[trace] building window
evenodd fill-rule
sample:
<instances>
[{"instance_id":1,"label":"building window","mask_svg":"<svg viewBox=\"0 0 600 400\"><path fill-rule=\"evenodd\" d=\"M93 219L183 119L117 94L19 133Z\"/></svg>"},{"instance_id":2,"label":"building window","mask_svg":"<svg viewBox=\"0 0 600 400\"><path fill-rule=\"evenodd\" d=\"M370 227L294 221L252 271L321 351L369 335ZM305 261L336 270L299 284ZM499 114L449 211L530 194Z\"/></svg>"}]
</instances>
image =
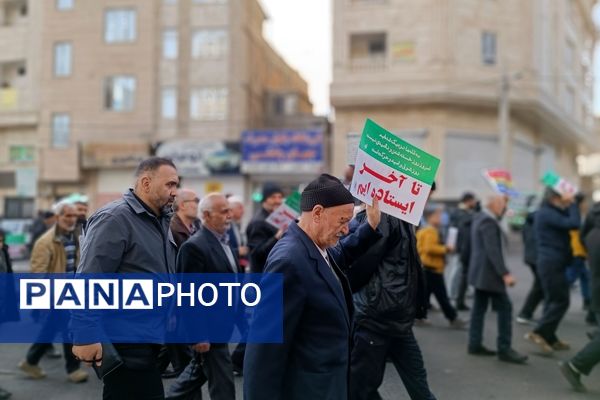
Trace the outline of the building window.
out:
<instances>
[{"instance_id":1,"label":"building window","mask_svg":"<svg viewBox=\"0 0 600 400\"><path fill-rule=\"evenodd\" d=\"M56 0L56 9L61 11L70 10L74 7L74 0Z\"/></svg>"},{"instance_id":2,"label":"building window","mask_svg":"<svg viewBox=\"0 0 600 400\"><path fill-rule=\"evenodd\" d=\"M204 88L200 89L193 89L191 93L190 110L191 119L204 121L213 120L224 120L227 114L228 94L228 90L225 88Z\"/></svg>"},{"instance_id":3,"label":"building window","mask_svg":"<svg viewBox=\"0 0 600 400\"><path fill-rule=\"evenodd\" d=\"M370 33L352 34L350 37L350 55L352 66L360 68L382 67L385 66L387 51L387 34L379 32L381 33Z\"/></svg>"},{"instance_id":4,"label":"building window","mask_svg":"<svg viewBox=\"0 0 600 400\"><path fill-rule=\"evenodd\" d=\"M177 59L178 55L178 34L177 30L173 29L163 30L163 59Z\"/></svg>"},{"instance_id":5,"label":"building window","mask_svg":"<svg viewBox=\"0 0 600 400\"><path fill-rule=\"evenodd\" d=\"M298 113L298 95L294 94L288 94L284 95L279 95L275 96L274 101L274 111L275 115L281 116L286 115L294 115Z\"/></svg>"},{"instance_id":6,"label":"building window","mask_svg":"<svg viewBox=\"0 0 600 400\"><path fill-rule=\"evenodd\" d=\"M10 162L33 162L35 157L35 147L33 146L15 145L11 145L9 149L9 156Z\"/></svg>"},{"instance_id":7,"label":"building window","mask_svg":"<svg viewBox=\"0 0 600 400\"><path fill-rule=\"evenodd\" d=\"M496 65L497 47L497 41L496 34L491 32L483 32L481 39L481 49L482 63L486 65Z\"/></svg>"},{"instance_id":8,"label":"building window","mask_svg":"<svg viewBox=\"0 0 600 400\"><path fill-rule=\"evenodd\" d=\"M215 30L201 30L194 32L192 40L192 58L196 59L205 58L217 58L222 57L228 52L228 31L221 29Z\"/></svg>"},{"instance_id":9,"label":"building window","mask_svg":"<svg viewBox=\"0 0 600 400\"><path fill-rule=\"evenodd\" d=\"M68 76L71 74L72 56L72 44L65 42L61 42L54 45L54 76Z\"/></svg>"},{"instance_id":10,"label":"building window","mask_svg":"<svg viewBox=\"0 0 600 400\"><path fill-rule=\"evenodd\" d=\"M111 77L108 77L105 82L105 109L113 111L129 111L133 110L136 87L136 79L130 76L115 76Z\"/></svg>"},{"instance_id":11,"label":"building window","mask_svg":"<svg viewBox=\"0 0 600 400\"><path fill-rule=\"evenodd\" d=\"M21 197L22 198L6 198L4 206L4 217L8 219L13 218L11 219L32 218L34 215L34 199Z\"/></svg>"},{"instance_id":12,"label":"building window","mask_svg":"<svg viewBox=\"0 0 600 400\"><path fill-rule=\"evenodd\" d=\"M70 137L70 123L71 123L69 114L63 113L57 113L52 115L52 148L65 148L69 147Z\"/></svg>"},{"instance_id":13,"label":"building window","mask_svg":"<svg viewBox=\"0 0 600 400\"><path fill-rule=\"evenodd\" d=\"M175 88L166 88L162 90L162 100L161 102L162 118L170 120L175 119L177 115L177 93Z\"/></svg>"},{"instance_id":14,"label":"building window","mask_svg":"<svg viewBox=\"0 0 600 400\"><path fill-rule=\"evenodd\" d=\"M136 11L128 9L114 9L105 11L105 31L104 35L106 43L133 42L136 38Z\"/></svg>"}]
</instances>

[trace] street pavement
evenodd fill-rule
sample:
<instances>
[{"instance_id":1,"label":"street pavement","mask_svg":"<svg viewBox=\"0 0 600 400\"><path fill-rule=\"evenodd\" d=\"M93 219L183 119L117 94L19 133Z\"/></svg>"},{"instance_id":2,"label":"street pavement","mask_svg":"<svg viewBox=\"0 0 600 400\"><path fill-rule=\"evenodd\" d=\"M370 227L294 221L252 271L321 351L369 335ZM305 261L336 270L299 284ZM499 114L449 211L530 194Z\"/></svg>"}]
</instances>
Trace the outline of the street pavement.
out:
<instances>
[{"instance_id":1,"label":"street pavement","mask_svg":"<svg viewBox=\"0 0 600 400\"><path fill-rule=\"evenodd\" d=\"M422 348L431 388L438 399L457 400L520 399L542 400L600 399L600 366L583 380L590 392L584 394L574 393L558 371L557 362L570 357L587 342L585 333L592 329L583 322L585 315L581 308L581 298L577 289L572 292L572 305L558 332L562 339L572 344L573 350L557 354L552 358L546 358L535 354L535 350L523 340L523 335L531 328L514 324L513 343L516 349L529 355L528 365L514 365L500 362L495 359L470 356L466 354L467 332L451 330L439 311L430 314L431 326L415 328L416 335ZM36 381L26 378L16 367L28 348L26 344L0 345L0 386L12 392L12 399L77 400L101 398L101 384L90 369L90 381L80 384L72 384L67 381L62 360L43 359L41 365L48 374L46 379ZM512 237L509 248L509 265L519 282L510 291L516 314L530 286L532 278L528 269L521 261L522 250L517 237ZM380 390L382 397L387 400L405 399L409 398L392 364L387 364L385 379ZM495 313L488 312L485 330L485 344L491 348L495 348L496 332ZM241 390L242 378L236 378L238 399L242 399ZM27 271L27 262L16 262L16 270ZM461 317L469 319L468 313L463 313ZM171 381L165 381L165 386L169 385ZM209 398L205 391L205 399Z\"/></svg>"}]
</instances>

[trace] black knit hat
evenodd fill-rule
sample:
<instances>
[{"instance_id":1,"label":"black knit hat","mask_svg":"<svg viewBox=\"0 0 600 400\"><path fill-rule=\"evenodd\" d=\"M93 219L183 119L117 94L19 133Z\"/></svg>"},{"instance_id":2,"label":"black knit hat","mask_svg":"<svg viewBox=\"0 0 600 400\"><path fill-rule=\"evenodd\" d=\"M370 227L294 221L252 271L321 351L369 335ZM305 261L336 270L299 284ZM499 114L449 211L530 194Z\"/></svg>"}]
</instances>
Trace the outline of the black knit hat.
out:
<instances>
[{"instance_id":1,"label":"black knit hat","mask_svg":"<svg viewBox=\"0 0 600 400\"><path fill-rule=\"evenodd\" d=\"M322 174L316 179L309 183L305 188L301 195L301 211L311 211L315 205L320 205L326 208L347 204L354 204L354 198L351 193L347 190L339 179L328 174Z\"/></svg>"},{"instance_id":2,"label":"black knit hat","mask_svg":"<svg viewBox=\"0 0 600 400\"><path fill-rule=\"evenodd\" d=\"M277 193L283 194L281 187L274 183L270 182L266 182L263 187L262 192L262 202L263 202L273 195Z\"/></svg>"}]
</instances>

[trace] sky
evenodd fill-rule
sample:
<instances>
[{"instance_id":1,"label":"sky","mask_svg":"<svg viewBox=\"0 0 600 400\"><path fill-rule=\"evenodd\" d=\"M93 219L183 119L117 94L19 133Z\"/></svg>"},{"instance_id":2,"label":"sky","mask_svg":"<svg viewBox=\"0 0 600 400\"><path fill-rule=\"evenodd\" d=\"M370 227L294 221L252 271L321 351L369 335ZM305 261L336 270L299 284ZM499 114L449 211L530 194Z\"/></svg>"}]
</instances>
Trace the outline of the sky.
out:
<instances>
[{"instance_id":1,"label":"sky","mask_svg":"<svg viewBox=\"0 0 600 400\"><path fill-rule=\"evenodd\" d=\"M329 87L332 77L332 41L331 0L260 0L268 17L264 30L265 37L290 65L298 71L309 84L309 94L314 106L314 112L318 115L328 115L330 111L329 94ZM594 57L594 112L596 116L600 116L600 45L597 45ZM600 6L594 9L594 18L596 25L600 27Z\"/></svg>"},{"instance_id":2,"label":"sky","mask_svg":"<svg viewBox=\"0 0 600 400\"><path fill-rule=\"evenodd\" d=\"M260 0L268 17L264 29L265 37L274 48L293 68L297 70L308 83L309 87L309 96L314 106L314 112L318 115L328 115L330 110L329 99L329 87L332 75L332 62L331 37L332 33L331 10L331 0Z\"/></svg>"}]
</instances>

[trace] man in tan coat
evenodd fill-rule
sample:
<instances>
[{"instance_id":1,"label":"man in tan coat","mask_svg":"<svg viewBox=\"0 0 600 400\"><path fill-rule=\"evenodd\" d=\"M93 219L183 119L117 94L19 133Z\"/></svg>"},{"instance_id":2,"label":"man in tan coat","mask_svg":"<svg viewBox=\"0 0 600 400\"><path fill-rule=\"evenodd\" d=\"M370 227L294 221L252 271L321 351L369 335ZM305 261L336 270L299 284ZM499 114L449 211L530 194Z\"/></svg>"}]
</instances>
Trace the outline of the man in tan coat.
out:
<instances>
[{"instance_id":1,"label":"man in tan coat","mask_svg":"<svg viewBox=\"0 0 600 400\"><path fill-rule=\"evenodd\" d=\"M76 207L70 202L60 202L55 207L55 212L57 216L57 223L39 238L34 245L31 256L31 272L38 273L61 273L74 274L79 259L79 245L77 236L75 232L77 218ZM51 344L45 343L34 343L30 348L25 359L19 363L18 367L30 377L36 379L44 378L47 374L37 365ZM66 362L66 368L69 380L75 383L86 381L89 374L80 368L80 362L76 360L72 352L72 344L64 343L64 354ZM58 324L54 320L54 324L44 324L41 331L50 334L45 330L54 329ZM64 340L65 332L61 332ZM68 318L68 314L63 315Z\"/></svg>"}]
</instances>

